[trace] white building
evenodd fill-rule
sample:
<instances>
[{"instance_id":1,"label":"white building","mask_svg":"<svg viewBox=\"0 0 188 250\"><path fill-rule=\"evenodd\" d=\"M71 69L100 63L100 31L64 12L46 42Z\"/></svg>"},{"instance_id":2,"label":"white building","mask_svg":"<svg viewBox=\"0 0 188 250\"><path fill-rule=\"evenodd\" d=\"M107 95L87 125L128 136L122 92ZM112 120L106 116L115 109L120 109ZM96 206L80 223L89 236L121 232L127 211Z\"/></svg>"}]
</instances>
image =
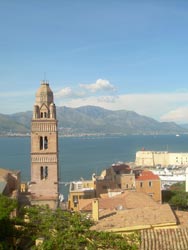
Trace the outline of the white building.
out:
<instances>
[{"instance_id":1,"label":"white building","mask_svg":"<svg viewBox=\"0 0 188 250\"><path fill-rule=\"evenodd\" d=\"M142 150L144 151L137 151L136 154L136 158L135 162L136 166L142 166L155 167L158 165L160 165L166 167L170 165L175 166L188 166L188 153L170 153L167 151L148 151Z\"/></svg>"}]
</instances>

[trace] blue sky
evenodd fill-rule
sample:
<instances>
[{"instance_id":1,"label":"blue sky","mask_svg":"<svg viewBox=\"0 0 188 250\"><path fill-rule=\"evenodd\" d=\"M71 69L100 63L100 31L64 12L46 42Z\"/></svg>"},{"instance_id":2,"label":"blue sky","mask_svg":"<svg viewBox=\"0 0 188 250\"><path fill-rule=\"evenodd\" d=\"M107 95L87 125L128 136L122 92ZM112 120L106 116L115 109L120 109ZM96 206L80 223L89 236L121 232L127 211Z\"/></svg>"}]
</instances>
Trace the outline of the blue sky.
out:
<instances>
[{"instance_id":1,"label":"blue sky","mask_svg":"<svg viewBox=\"0 0 188 250\"><path fill-rule=\"evenodd\" d=\"M178 123L188 123L188 34L187 30L188 24L188 1L178 0L149 1L141 0L66 0L34 0L30 1L20 0L0 0L0 113L7 114L28 110L32 110L35 98L35 93L40 85L41 80L48 80L55 96L55 102L57 106L63 106L76 107L86 105L95 105L114 110L122 109L131 110L143 115L149 116L159 121L174 121Z\"/></svg>"}]
</instances>

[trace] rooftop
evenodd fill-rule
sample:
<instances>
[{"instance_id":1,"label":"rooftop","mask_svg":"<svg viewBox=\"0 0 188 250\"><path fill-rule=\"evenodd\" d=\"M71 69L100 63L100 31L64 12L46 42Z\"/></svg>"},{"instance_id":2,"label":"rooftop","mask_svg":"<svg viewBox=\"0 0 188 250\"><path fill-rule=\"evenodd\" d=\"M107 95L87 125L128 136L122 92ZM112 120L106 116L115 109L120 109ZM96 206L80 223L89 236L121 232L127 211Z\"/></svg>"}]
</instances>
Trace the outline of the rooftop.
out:
<instances>
[{"instance_id":1,"label":"rooftop","mask_svg":"<svg viewBox=\"0 0 188 250\"><path fill-rule=\"evenodd\" d=\"M177 223L176 219L169 205L167 204L163 204L165 205L158 204L158 205L151 208L152 207L141 207L132 209L118 210L117 209L116 213L109 216L98 221L99 222L90 229L101 231L128 231L145 228L161 227L166 226L175 226Z\"/></svg>"},{"instance_id":2,"label":"rooftop","mask_svg":"<svg viewBox=\"0 0 188 250\"><path fill-rule=\"evenodd\" d=\"M188 228L178 228L174 229L170 229L150 230L145 230L141 231L141 243L140 250L154 250L158 249L163 250L172 250L176 249L180 250L184 250L188 249Z\"/></svg>"},{"instance_id":3,"label":"rooftop","mask_svg":"<svg viewBox=\"0 0 188 250\"><path fill-rule=\"evenodd\" d=\"M154 173L151 172L153 171L145 170L141 172L140 175L136 176L136 180L138 181L153 180L160 180L159 176L154 174Z\"/></svg>"},{"instance_id":4,"label":"rooftop","mask_svg":"<svg viewBox=\"0 0 188 250\"><path fill-rule=\"evenodd\" d=\"M159 205L150 197L147 194L139 192L127 190L121 194L111 197L99 198L99 209L108 209L112 210L117 208L117 207L121 206L125 209L139 208L143 207L147 204L148 207L154 207ZM92 203L93 199L81 199L79 202L79 209L82 210L87 211L91 211L92 209Z\"/></svg>"}]
</instances>

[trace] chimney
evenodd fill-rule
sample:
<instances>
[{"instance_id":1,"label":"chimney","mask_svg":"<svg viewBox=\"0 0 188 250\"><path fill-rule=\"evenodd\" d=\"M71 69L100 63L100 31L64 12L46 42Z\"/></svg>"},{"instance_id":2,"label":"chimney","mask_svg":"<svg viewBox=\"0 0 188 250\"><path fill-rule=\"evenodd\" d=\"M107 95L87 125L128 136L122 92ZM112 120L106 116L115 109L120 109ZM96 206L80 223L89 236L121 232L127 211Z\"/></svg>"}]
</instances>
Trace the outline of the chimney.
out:
<instances>
[{"instance_id":1,"label":"chimney","mask_svg":"<svg viewBox=\"0 0 188 250\"><path fill-rule=\"evenodd\" d=\"M98 221L99 219L99 200L98 199L94 199L92 203L92 217L94 221Z\"/></svg>"}]
</instances>

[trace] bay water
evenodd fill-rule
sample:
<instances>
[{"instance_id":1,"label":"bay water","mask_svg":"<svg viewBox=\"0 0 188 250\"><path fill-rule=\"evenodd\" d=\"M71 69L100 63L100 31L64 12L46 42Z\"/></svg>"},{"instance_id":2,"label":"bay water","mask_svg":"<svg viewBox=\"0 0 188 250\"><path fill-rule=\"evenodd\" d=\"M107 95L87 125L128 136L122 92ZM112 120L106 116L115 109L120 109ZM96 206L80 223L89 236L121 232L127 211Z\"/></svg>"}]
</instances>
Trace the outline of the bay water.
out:
<instances>
[{"instance_id":1,"label":"bay water","mask_svg":"<svg viewBox=\"0 0 188 250\"><path fill-rule=\"evenodd\" d=\"M176 152L188 152L188 135L182 135L178 136L174 135L158 135L154 136L138 135L133 136L109 137L59 137L59 148L60 182L68 182L82 178L85 179L91 179L92 173L100 174L102 170L109 167L114 163L119 161L124 162L131 162L135 161L136 152L143 149L150 150ZM30 181L30 137L0 137L0 168L13 169L21 171L21 177L22 181ZM64 185L60 185L60 192L67 196L68 188Z\"/></svg>"}]
</instances>

